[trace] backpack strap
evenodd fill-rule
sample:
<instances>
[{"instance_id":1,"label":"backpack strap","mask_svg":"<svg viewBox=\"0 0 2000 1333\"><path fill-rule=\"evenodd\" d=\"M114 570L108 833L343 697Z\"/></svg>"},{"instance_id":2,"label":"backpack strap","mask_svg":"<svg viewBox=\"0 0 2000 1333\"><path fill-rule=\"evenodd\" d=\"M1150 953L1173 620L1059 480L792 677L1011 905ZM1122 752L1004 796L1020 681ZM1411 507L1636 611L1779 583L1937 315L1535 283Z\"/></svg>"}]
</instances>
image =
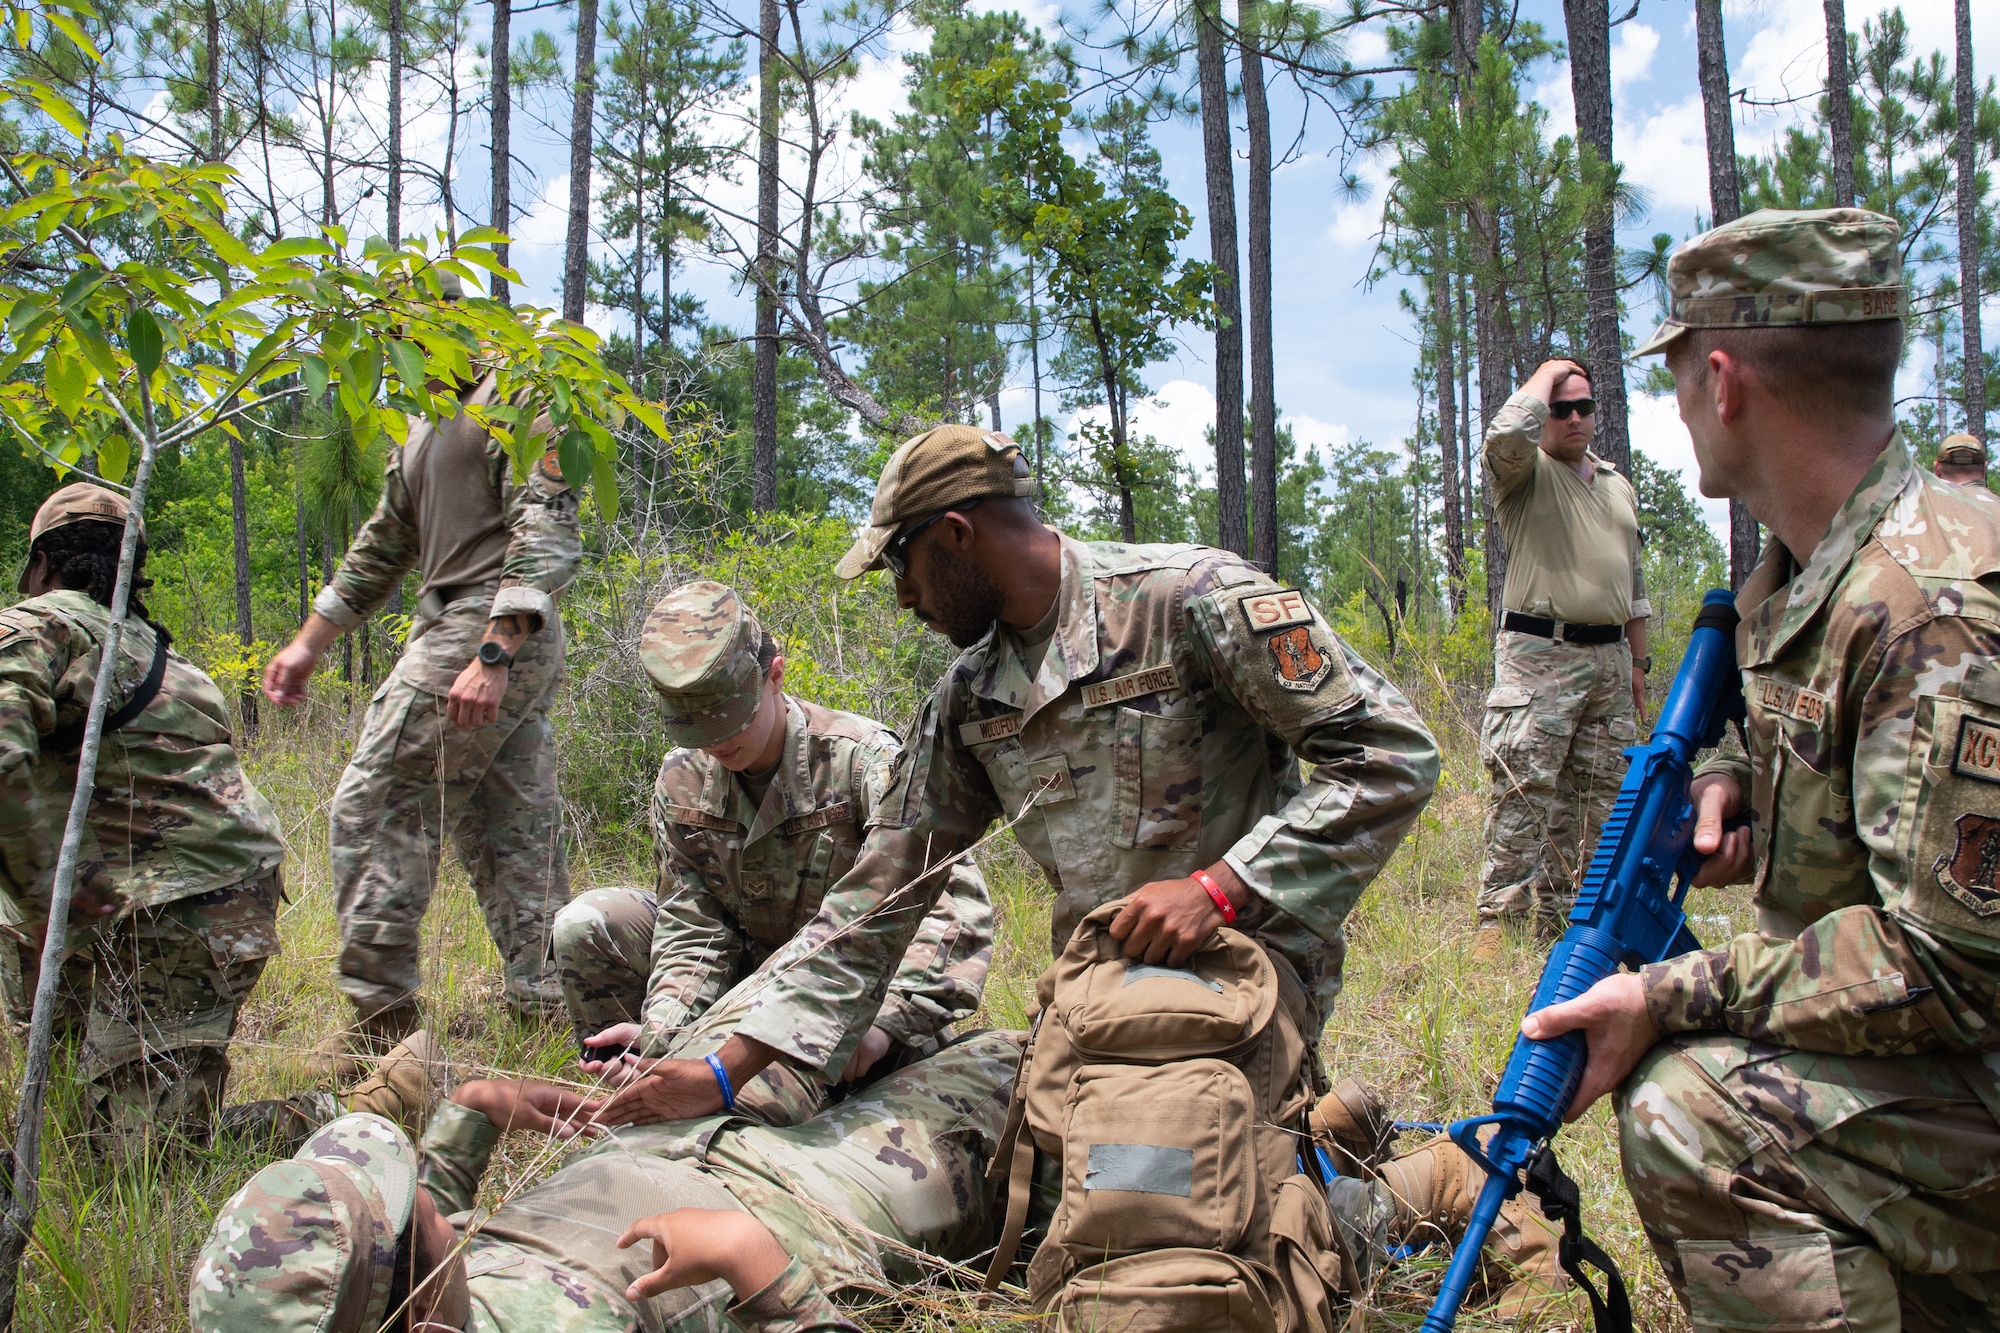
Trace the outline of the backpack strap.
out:
<instances>
[{"instance_id":1,"label":"backpack strap","mask_svg":"<svg viewBox=\"0 0 2000 1333\"><path fill-rule=\"evenodd\" d=\"M104 720L100 734L107 735L136 719L156 698L163 684L171 637L166 628L142 617L142 621L154 631L156 639L155 649L147 674L123 706ZM81 748L85 722L81 719L58 729L43 738L41 745L45 751L77 751Z\"/></svg>"},{"instance_id":2,"label":"backpack strap","mask_svg":"<svg viewBox=\"0 0 2000 1333\"><path fill-rule=\"evenodd\" d=\"M992 1263L982 1283L982 1303L996 1290L1015 1261L1024 1231L1032 1186L1036 1147L1032 1135L1025 1132L1027 1106L1026 1075L1035 1044L1031 1035L1018 1066L1008 1118L987 1173L989 1183L1006 1174L1006 1213Z\"/></svg>"}]
</instances>

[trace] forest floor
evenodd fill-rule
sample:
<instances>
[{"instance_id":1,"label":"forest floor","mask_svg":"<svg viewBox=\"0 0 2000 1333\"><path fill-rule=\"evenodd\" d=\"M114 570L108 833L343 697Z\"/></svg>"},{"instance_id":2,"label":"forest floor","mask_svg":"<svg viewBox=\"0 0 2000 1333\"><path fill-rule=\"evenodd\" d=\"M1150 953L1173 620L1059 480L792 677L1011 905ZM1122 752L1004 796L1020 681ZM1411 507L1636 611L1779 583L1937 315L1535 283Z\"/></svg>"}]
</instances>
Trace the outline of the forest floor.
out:
<instances>
[{"instance_id":1,"label":"forest floor","mask_svg":"<svg viewBox=\"0 0 2000 1333\"><path fill-rule=\"evenodd\" d=\"M1379 1086L1398 1119L1442 1120L1484 1112L1539 970L1539 949L1519 941L1493 966L1469 964L1483 806L1469 734L1443 735L1447 771L1435 801L1350 919L1345 991L1326 1031L1323 1056L1335 1078L1354 1074ZM117 1172L93 1162L80 1135L66 1057L60 1054L42 1206L21 1304L21 1328L47 1332L184 1330L186 1278L216 1208L269 1158L253 1150L216 1148ZM235 1046L231 1101L280 1096L304 1089L297 1058L346 1017L331 977L336 943L326 844L327 805L347 751L346 724L324 715L283 737L273 734L251 751L250 769L280 812L292 854L280 924L284 947L246 1006ZM458 1079L502 1071L574 1078L573 1049L566 1025L520 1023L501 1005L498 962L463 871L448 859L424 934L428 1026L443 1036ZM1640 1329L1683 1330L1687 1327L1645 1242L1619 1172L1615 1125L1602 1102L1560 1140L1564 1165L1582 1187L1587 1227L1625 1269ZM999 911L1000 933L979 1026L1023 1026L1035 979L1049 957L1047 893L1039 872L1003 837L983 860ZM1377 1284L1360 1328L1416 1329L1445 1259L1427 1253L1391 1269ZM872 1328L936 1328L1019 1323L1019 1314L974 1312L970 1300L937 1287L867 1314ZM575 888L650 882L650 866L584 846L572 861ZM1698 935L1715 940L1750 926L1747 901L1698 889L1690 910ZM486 1186L494 1193L552 1168L543 1143L510 1134ZM1587 1328L1589 1311L1573 1292L1544 1321ZM1459 1322L1468 1332L1485 1327L1474 1311ZM10 1044L8 1068L19 1070L19 1046Z\"/></svg>"}]
</instances>

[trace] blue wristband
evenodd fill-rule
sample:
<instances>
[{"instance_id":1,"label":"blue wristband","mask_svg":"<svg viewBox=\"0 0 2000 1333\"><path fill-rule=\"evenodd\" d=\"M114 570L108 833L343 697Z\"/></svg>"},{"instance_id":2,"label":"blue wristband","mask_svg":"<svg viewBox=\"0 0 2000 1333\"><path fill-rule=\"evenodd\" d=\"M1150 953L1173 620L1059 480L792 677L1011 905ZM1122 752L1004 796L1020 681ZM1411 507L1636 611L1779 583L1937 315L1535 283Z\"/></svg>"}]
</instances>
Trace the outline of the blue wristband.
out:
<instances>
[{"instance_id":1,"label":"blue wristband","mask_svg":"<svg viewBox=\"0 0 2000 1333\"><path fill-rule=\"evenodd\" d=\"M734 1090L724 1065L716 1054L710 1053L704 1057L714 1076L721 1092L725 1110L733 1110L736 1102Z\"/></svg>"}]
</instances>

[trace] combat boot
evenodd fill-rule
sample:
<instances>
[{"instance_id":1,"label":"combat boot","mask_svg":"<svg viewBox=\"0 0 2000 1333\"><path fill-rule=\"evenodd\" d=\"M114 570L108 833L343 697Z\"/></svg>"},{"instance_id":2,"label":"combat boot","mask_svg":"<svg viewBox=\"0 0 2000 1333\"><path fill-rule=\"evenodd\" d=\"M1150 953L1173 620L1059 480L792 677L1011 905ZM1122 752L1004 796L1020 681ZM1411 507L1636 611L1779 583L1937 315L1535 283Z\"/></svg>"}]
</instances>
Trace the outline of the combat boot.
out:
<instances>
[{"instance_id":1,"label":"combat boot","mask_svg":"<svg viewBox=\"0 0 2000 1333\"><path fill-rule=\"evenodd\" d=\"M1334 1087L1310 1113L1309 1124L1314 1137L1342 1174L1366 1178L1386 1155L1396 1130L1375 1090L1350 1077Z\"/></svg>"},{"instance_id":2,"label":"combat boot","mask_svg":"<svg viewBox=\"0 0 2000 1333\"><path fill-rule=\"evenodd\" d=\"M369 1071L363 1061L381 1057L420 1027L420 1011L416 1001L412 1000L359 1017L353 1024L329 1034L313 1047L306 1057L303 1075L314 1081L342 1087L362 1077Z\"/></svg>"},{"instance_id":3,"label":"combat boot","mask_svg":"<svg viewBox=\"0 0 2000 1333\"><path fill-rule=\"evenodd\" d=\"M1395 1202L1398 1215L1391 1225L1391 1243L1418 1247L1441 1240L1455 1245L1461 1242L1486 1175L1456 1144L1443 1135L1382 1164L1378 1175ZM1520 1195L1504 1204L1485 1242L1484 1284L1492 1295L1486 1311L1511 1323L1529 1322L1567 1283L1557 1261L1560 1234L1528 1196Z\"/></svg>"},{"instance_id":4,"label":"combat boot","mask_svg":"<svg viewBox=\"0 0 2000 1333\"><path fill-rule=\"evenodd\" d=\"M1505 934L1503 928L1496 924L1487 924L1480 927L1468 955L1468 961L1477 964L1495 963L1502 955L1505 948Z\"/></svg>"},{"instance_id":5,"label":"combat boot","mask_svg":"<svg viewBox=\"0 0 2000 1333\"><path fill-rule=\"evenodd\" d=\"M413 1139L420 1137L429 1115L448 1089L445 1085L448 1068L442 1048L427 1031L417 1030L380 1060L371 1074L339 1096L342 1114L368 1112L385 1117L402 1127Z\"/></svg>"}]
</instances>

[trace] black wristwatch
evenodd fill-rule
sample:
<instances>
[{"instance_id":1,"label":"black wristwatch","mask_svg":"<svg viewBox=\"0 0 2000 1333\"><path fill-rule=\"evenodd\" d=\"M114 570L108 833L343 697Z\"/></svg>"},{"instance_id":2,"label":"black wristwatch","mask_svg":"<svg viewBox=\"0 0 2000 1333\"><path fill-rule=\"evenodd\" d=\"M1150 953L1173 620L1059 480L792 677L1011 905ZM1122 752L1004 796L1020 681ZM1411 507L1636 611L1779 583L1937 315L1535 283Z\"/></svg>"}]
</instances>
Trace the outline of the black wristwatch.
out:
<instances>
[{"instance_id":1,"label":"black wristwatch","mask_svg":"<svg viewBox=\"0 0 2000 1333\"><path fill-rule=\"evenodd\" d=\"M485 666L510 667L514 660L514 653L495 640L485 640L480 644L477 655L478 661Z\"/></svg>"}]
</instances>

